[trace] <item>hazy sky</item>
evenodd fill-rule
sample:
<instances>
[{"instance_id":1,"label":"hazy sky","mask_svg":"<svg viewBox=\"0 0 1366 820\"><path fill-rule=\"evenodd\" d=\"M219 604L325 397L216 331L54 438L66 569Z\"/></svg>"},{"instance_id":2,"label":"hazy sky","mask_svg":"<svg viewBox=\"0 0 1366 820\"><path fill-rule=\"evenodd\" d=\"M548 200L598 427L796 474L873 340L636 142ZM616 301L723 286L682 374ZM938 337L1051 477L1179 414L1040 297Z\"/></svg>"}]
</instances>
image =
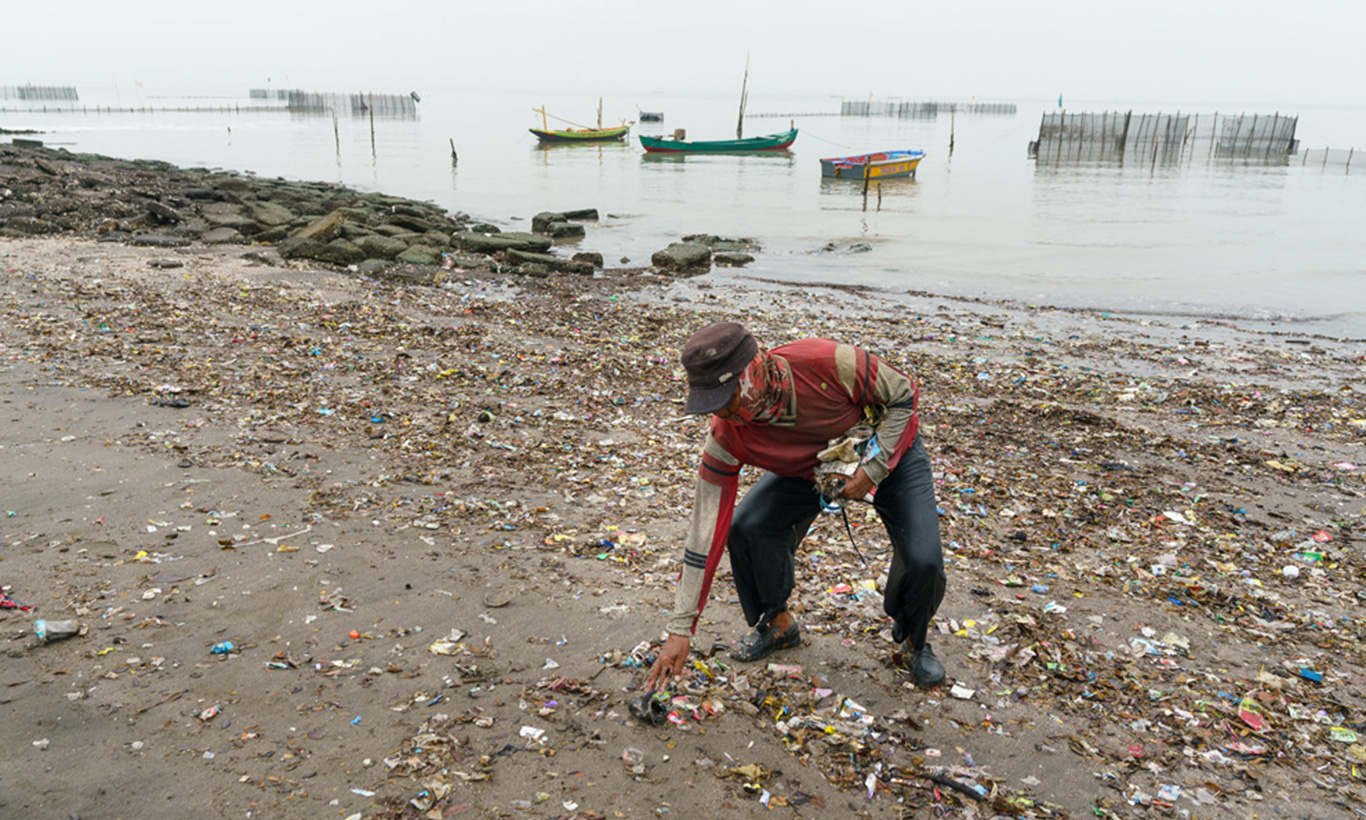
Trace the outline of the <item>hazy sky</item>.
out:
<instances>
[{"instance_id":1,"label":"hazy sky","mask_svg":"<svg viewBox=\"0 0 1366 820\"><path fill-rule=\"evenodd\" d=\"M1364 105L1366 3L1361 0L1150 0L1122 3L1100 0L960 0L953 2L719 0L390 0L386 2L253 0L208 4L189 1L1 0L0 85L216 84L243 87L277 86L326 91L362 88L378 91L472 89L549 94L736 93L749 54L751 99L783 93L928 99L1048 99L1202 102Z\"/></svg>"}]
</instances>

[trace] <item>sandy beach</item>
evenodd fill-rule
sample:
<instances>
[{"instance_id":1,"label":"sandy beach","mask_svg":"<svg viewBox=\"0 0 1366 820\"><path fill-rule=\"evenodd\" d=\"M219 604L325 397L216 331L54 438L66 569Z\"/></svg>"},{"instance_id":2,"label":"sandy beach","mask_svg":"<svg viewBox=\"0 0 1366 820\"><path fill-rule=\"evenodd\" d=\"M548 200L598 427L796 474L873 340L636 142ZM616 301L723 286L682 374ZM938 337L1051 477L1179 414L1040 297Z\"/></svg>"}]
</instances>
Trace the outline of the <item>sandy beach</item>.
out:
<instances>
[{"instance_id":1,"label":"sandy beach","mask_svg":"<svg viewBox=\"0 0 1366 820\"><path fill-rule=\"evenodd\" d=\"M371 278L317 261L282 259L271 244L136 247L74 232L0 238L0 399L3 403L0 554L4 662L0 664L0 817L152 818L749 817L775 811L802 817L1366 817L1366 568L1361 518L1366 510L1366 348L1362 342L1243 330L1229 322L1182 325L1012 303L873 291L833 284L804 291L750 279L676 278L645 269L530 277L457 267L433 276ZM921 381L921 428L935 466L949 586L931 637L950 679L935 691L916 690L895 660L879 595L889 544L870 508L850 507L855 545L837 515L819 519L800 553L795 601L808 643L753 667L731 663L724 650L746 631L724 565L694 644L694 671L665 726L648 726L628 714L665 623L688 517L704 422L683 415L680 348L692 329L723 318L743 322L767 346L814 334L862 344ZM80 621L80 635L44 644L33 634L36 619Z\"/></svg>"}]
</instances>

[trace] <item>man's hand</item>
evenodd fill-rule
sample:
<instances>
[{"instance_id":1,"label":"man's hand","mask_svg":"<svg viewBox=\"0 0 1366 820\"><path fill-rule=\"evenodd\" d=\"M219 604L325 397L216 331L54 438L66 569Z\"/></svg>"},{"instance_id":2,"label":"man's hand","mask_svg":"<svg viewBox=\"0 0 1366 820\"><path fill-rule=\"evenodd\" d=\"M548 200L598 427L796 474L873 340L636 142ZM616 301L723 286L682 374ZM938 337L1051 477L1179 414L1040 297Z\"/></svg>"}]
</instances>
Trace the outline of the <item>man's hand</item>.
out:
<instances>
[{"instance_id":1,"label":"man's hand","mask_svg":"<svg viewBox=\"0 0 1366 820\"><path fill-rule=\"evenodd\" d=\"M841 497L848 499L861 500L873 489L874 485L861 465L846 482Z\"/></svg>"},{"instance_id":2,"label":"man's hand","mask_svg":"<svg viewBox=\"0 0 1366 820\"><path fill-rule=\"evenodd\" d=\"M676 678L681 676L684 664L689 654L691 642L689 638L671 633L667 638L645 681L646 692L652 692L667 685L671 677Z\"/></svg>"}]
</instances>

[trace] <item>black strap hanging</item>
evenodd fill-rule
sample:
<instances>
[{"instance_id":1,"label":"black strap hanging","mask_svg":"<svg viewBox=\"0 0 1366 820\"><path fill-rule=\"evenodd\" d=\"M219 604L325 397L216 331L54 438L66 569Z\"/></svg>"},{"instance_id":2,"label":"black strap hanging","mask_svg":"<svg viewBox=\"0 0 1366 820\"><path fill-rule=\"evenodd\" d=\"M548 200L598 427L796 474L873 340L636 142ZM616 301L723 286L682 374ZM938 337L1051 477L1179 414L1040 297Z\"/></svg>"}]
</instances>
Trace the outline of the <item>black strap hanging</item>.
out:
<instances>
[{"instance_id":1,"label":"black strap hanging","mask_svg":"<svg viewBox=\"0 0 1366 820\"><path fill-rule=\"evenodd\" d=\"M841 505L840 510L851 544L862 566L867 566L867 562L858 547L853 533L852 526L847 513L847 505Z\"/></svg>"}]
</instances>

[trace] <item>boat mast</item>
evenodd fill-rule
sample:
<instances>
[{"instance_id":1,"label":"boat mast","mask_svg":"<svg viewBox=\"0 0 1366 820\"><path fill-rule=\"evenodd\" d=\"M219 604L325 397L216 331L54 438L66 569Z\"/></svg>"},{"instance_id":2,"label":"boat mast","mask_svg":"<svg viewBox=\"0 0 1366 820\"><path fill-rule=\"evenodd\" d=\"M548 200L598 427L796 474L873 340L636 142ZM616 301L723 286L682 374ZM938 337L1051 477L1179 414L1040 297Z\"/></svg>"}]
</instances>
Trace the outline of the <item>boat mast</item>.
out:
<instances>
[{"instance_id":1,"label":"boat mast","mask_svg":"<svg viewBox=\"0 0 1366 820\"><path fill-rule=\"evenodd\" d=\"M602 128L602 97L600 97L599 102L597 118L597 127L600 131Z\"/></svg>"},{"instance_id":2,"label":"boat mast","mask_svg":"<svg viewBox=\"0 0 1366 820\"><path fill-rule=\"evenodd\" d=\"M736 139L742 139L743 121L744 113L747 101L747 80L749 65L749 56L747 53L746 62L746 66L742 83L742 93L740 98L739 115L736 134Z\"/></svg>"}]
</instances>

